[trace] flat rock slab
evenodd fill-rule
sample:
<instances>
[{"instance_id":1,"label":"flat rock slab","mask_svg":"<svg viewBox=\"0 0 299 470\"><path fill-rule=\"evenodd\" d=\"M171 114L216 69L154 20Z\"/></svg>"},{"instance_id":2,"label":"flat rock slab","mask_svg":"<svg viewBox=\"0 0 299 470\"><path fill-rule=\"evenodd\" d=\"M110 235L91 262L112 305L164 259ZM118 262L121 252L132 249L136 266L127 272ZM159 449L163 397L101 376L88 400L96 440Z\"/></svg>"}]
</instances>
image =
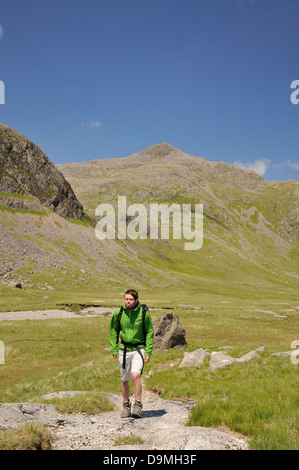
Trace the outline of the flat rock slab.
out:
<instances>
[{"instance_id":1,"label":"flat rock slab","mask_svg":"<svg viewBox=\"0 0 299 470\"><path fill-rule=\"evenodd\" d=\"M131 449L140 450L246 450L248 447L245 439L234 434L210 428L198 427L186 427L189 414L192 405L177 401L153 398L143 397L143 419L128 418L124 419L120 418L120 413L122 405L122 397L114 394L106 394L114 406L116 411L89 415L76 413L70 414L60 414L53 405L32 403L18 404L0 404L0 429L9 429L33 422L38 422L50 426L55 436L52 448L56 450L90 450L94 449L103 450ZM143 444L113 446L117 439L126 436L135 436L143 439ZM64 392L63 396L70 392Z\"/></svg>"},{"instance_id":2,"label":"flat rock slab","mask_svg":"<svg viewBox=\"0 0 299 470\"><path fill-rule=\"evenodd\" d=\"M53 405L49 405L36 403L0 403L0 430L8 430L34 422L49 425L56 425L60 420L64 420L65 416L61 416L57 411Z\"/></svg>"},{"instance_id":3,"label":"flat rock slab","mask_svg":"<svg viewBox=\"0 0 299 470\"><path fill-rule=\"evenodd\" d=\"M47 310L25 311L4 312L0 312L0 321L9 320L7 321L18 320L45 320L55 318L57 319L62 318L80 318L80 315L70 312L63 310L58 310L52 309L54 310Z\"/></svg>"},{"instance_id":4,"label":"flat rock slab","mask_svg":"<svg viewBox=\"0 0 299 470\"><path fill-rule=\"evenodd\" d=\"M83 309L80 314L64 310L55 309L30 311L22 311L0 312L0 321L27 320L38 320L57 319L80 318L99 316L108 314L112 314L115 309L106 308L102 307L98 307L92 308Z\"/></svg>"}]
</instances>

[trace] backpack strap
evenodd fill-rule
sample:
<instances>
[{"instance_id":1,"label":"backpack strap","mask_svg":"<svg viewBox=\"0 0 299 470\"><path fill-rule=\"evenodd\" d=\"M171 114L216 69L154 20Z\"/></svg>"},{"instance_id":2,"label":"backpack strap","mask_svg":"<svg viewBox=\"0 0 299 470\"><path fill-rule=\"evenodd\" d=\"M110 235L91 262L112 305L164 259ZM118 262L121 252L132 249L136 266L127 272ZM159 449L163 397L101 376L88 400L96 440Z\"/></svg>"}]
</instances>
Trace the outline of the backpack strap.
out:
<instances>
[{"instance_id":1,"label":"backpack strap","mask_svg":"<svg viewBox=\"0 0 299 470\"><path fill-rule=\"evenodd\" d=\"M144 343L146 346L146 336L145 321L146 311L147 313L148 309L147 305L143 304L141 304L142 310L142 325L143 329Z\"/></svg>"},{"instance_id":2,"label":"backpack strap","mask_svg":"<svg viewBox=\"0 0 299 470\"><path fill-rule=\"evenodd\" d=\"M117 322L118 324L117 341L117 345L119 341L120 329L120 322L123 311L123 306L121 306L120 309L118 316Z\"/></svg>"}]
</instances>

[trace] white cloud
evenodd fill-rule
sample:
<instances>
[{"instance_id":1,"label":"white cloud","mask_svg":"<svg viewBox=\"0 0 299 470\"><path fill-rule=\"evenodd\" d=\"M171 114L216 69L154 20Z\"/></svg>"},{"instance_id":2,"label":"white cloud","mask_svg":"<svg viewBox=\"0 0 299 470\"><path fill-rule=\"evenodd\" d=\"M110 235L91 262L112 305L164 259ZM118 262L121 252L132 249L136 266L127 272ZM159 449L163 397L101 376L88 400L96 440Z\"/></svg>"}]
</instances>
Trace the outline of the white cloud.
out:
<instances>
[{"instance_id":1,"label":"white cloud","mask_svg":"<svg viewBox=\"0 0 299 470\"><path fill-rule=\"evenodd\" d=\"M4 33L3 27L2 27L0 23L0 39L3 37Z\"/></svg>"},{"instance_id":2,"label":"white cloud","mask_svg":"<svg viewBox=\"0 0 299 470\"><path fill-rule=\"evenodd\" d=\"M289 159L287 162L277 163L279 164L274 164L272 165L275 170L279 169L280 167L287 166L297 171L299 171L299 164L297 163L292 163Z\"/></svg>"},{"instance_id":3,"label":"white cloud","mask_svg":"<svg viewBox=\"0 0 299 470\"><path fill-rule=\"evenodd\" d=\"M99 128L101 125L102 124L98 121L96 121L90 120L92 121L88 121L86 124L88 128Z\"/></svg>"},{"instance_id":4,"label":"white cloud","mask_svg":"<svg viewBox=\"0 0 299 470\"><path fill-rule=\"evenodd\" d=\"M286 165L293 169L295 169L295 170L299 171L299 164L295 163L292 163L289 159L286 163Z\"/></svg>"},{"instance_id":5,"label":"white cloud","mask_svg":"<svg viewBox=\"0 0 299 470\"><path fill-rule=\"evenodd\" d=\"M92 121L88 121L81 124L81 126L88 129L92 129L99 128L101 127L101 123L98 121L90 120Z\"/></svg>"},{"instance_id":6,"label":"white cloud","mask_svg":"<svg viewBox=\"0 0 299 470\"><path fill-rule=\"evenodd\" d=\"M249 162L245 164L244 164L239 161L235 161L233 164L239 168L244 169L250 169L254 171L258 174L262 176L265 174L270 164L270 160L266 159L260 159L262 160L257 160L252 163L253 162Z\"/></svg>"}]
</instances>

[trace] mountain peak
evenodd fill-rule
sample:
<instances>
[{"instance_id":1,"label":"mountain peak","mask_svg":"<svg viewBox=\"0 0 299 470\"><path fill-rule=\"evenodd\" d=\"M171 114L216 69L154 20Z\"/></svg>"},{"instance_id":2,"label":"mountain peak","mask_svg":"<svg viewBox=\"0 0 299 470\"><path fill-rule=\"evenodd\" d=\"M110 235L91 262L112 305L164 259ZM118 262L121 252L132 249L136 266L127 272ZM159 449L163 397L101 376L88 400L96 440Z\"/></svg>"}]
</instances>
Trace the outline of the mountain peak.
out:
<instances>
[{"instance_id":1,"label":"mountain peak","mask_svg":"<svg viewBox=\"0 0 299 470\"><path fill-rule=\"evenodd\" d=\"M165 156L172 152L176 150L173 146L166 142L163 142L163 143L152 145L147 148L143 153L149 154L155 156Z\"/></svg>"}]
</instances>

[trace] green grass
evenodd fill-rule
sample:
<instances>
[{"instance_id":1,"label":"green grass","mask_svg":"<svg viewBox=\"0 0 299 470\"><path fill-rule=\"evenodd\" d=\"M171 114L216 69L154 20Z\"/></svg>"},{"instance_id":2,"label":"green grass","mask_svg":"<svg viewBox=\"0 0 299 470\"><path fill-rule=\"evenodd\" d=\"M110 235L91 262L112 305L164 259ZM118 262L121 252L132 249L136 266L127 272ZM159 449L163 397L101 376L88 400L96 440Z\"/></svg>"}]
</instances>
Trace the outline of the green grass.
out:
<instances>
[{"instance_id":1,"label":"green grass","mask_svg":"<svg viewBox=\"0 0 299 470\"><path fill-rule=\"evenodd\" d=\"M135 445L144 444L144 442L140 437L131 435L132 436L121 436L115 440L113 445L115 446L128 445Z\"/></svg>"},{"instance_id":2,"label":"green grass","mask_svg":"<svg viewBox=\"0 0 299 470\"><path fill-rule=\"evenodd\" d=\"M83 395L77 395L73 397L67 398L54 398L47 401L47 403L54 405L59 412L68 414L73 413L81 413L92 414L113 411L114 408L109 400L105 394L98 392L91 392Z\"/></svg>"},{"instance_id":3,"label":"green grass","mask_svg":"<svg viewBox=\"0 0 299 470\"><path fill-rule=\"evenodd\" d=\"M111 370L111 361L110 352L104 349L109 346L108 339L108 328L107 319L95 318L82 318L73 320L57 320L0 322L0 336L5 345L5 365L1 366L1 383L0 398L1 402L35 400L43 395L60 390L82 390L98 392L108 392L112 389L116 390L118 377L116 363L114 374L107 374L107 370Z\"/></svg>"},{"instance_id":4,"label":"green grass","mask_svg":"<svg viewBox=\"0 0 299 470\"><path fill-rule=\"evenodd\" d=\"M298 420L299 416L298 409L294 408L298 400L295 393L298 388L297 369L288 361L269 358L266 360L255 360L245 365L241 364L234 365L227 369L219 372L216 376L207 370L203 371L200 387L200 397L196 396L198 403L192 412L189 424L214 427L224 425L251 438L250 445L252 449L284 449L288 450L298 448ZM286 377L288 378L288 387L284 386Z\"/></svg>"},{"instance_id":5,"label":"green grass","mask_svg":"<svg viewBox=\"0 0 299 470\"><path fill-rule=\"evenodd\" d=\"M45 216L49 214L50 210L45 209L44 211L40 211L21 209L23 208L15 209L1 205L0 204L0 209L1 211L10 213L15 214L15 213L36 215L41 216Z\"/></svg>"},{"instance_id":6,"label":"green grass","mask_svg":"<svg viewBox=\"0 0 299 470\"><path fill-rule=\"evenodd\" d=\"M12 193L0 192L0 196L1 198L12 197L16 198L30 201L34 201L34 197L28 194L23 194L15 192Z\"/></svg>"}]
</instances>

